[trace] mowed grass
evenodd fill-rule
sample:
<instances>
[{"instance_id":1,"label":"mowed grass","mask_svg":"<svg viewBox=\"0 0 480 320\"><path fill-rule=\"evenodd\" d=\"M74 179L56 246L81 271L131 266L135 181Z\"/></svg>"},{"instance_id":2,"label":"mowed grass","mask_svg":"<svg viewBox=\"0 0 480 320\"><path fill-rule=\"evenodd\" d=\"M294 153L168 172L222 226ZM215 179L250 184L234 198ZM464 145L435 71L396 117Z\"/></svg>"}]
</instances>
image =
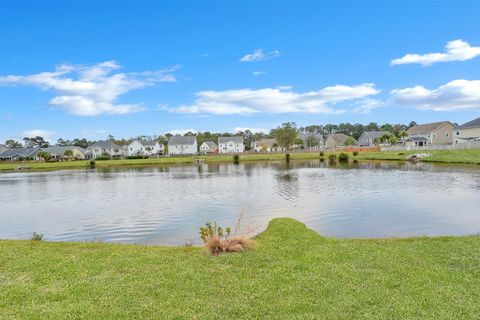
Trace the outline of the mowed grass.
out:
<instances>
[{"instance_id":1,"label":"mowed grass","mask_svg":"<svg viewBox=\"0 0 480 320\"><path fill-rule=\"evenodd\" d=\"M214 257L207 254L200 247L164 247L91 243L52 243L25 241L0 241L0 318L5 319L478 319L480 312L480 236L395 239L339 239L323 238L293 219L273 219L265 232L258 235L256 251Z\"/></svg>"},{"instance_id":2,"label":"mowed grass","mask_svg":"<svg viewBox=\"0 0 480 320\"><path fill-rule=\"evenodd\" d=\"M391 160L404 161L406 156L416 153L427 153L431 155L421 161L430 162L457 163L472 164L480 164L480 149L474 150L451 150L429 151L389 151L367 152L361 152L355 157L349 153L351 159L366 160ZM107 160L96 161L96 167L100 168L120 166L140 166L155 165L184 164L195 163L196 159L207 163L224 162L233 162L233 155L200 155L195 156L167 157L143 159ZM88 161L42 162L44 161L26 162L12 162L4 161L0 163L0 171L11 171L20 166L25 166L29 167L33 170L58 170L78 168L88 168ZM272 154L266 153L260 154L252 154L240 155L240 161L276 161L285 159L285 154L281 153ZM319 152L307 152L299 153L295 152L290 154L290 160L304 160L319 159ZM325 152L324 159L327 159L330 152Z\"/></svg>"}]
</instances>

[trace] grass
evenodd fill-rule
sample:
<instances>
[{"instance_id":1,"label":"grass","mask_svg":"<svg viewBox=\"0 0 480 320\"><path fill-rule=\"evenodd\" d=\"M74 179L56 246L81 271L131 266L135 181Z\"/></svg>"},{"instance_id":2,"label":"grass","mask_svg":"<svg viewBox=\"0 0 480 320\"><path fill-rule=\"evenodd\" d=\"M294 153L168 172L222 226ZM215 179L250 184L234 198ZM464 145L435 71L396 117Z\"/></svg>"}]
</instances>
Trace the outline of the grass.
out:
<instances>
[{"instance_id":1,"label":"grass","mask_svg":"<svg viewBox=\"0 0 480 320\"><path fill-rule=\"evenodd\" d=\"M0 314L2 319L237 319L478 319L480 309L480 236L395 239L334 239L321 237L294 219L273 219L266 231L258 236L256 250L237 254L209 256L200 247L164 247L91 243L52 243L35 241L0 241Z\"/></svg>"},{"instance_id":2,"label":"grass","mask_svg":"<svg viewBox=\"0 0 480 320\"><path fill-rule=\"evenodd\" d=\"M425 162L457 163L470 164L480 164L480 149L475 150L450 150L428 151L390 151L368 152L361 152L354 158L358 160L392 160L403 161L407 155L421 152L425 152L432 155L421 160ZM120 166L138 166L153 165L184 164L193 163L197 159L210 163L215 162L233 162L231 155L215 155L211 156L199 155L200 156L169 157L142 159L109 160L105 161L96 161L96 168ZM12 171L18 166L27 166L34 170L55 170L79 168L87 168L89 161L83 161L51 162L0 162L0 171ZM240 156L240 161L274 161L285 160L285 154L249 154ZM290 160L307 160L320 158L318 152L305 152L303 153L290 153ZM325 156L327 156L332 153L325 152Z\"/></svg>"}]
</instances>

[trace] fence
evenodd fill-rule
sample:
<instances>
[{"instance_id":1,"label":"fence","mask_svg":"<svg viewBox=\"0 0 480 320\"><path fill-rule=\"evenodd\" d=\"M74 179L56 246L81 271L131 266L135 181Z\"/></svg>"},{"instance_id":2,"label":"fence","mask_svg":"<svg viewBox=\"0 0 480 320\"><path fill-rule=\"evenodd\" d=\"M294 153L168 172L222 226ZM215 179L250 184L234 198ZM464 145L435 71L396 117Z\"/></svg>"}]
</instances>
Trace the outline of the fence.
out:
<instances>
[{"instance_id":1,"label":"fence","mask_svg":"<svg viewBox=\"0 0 480 320\"><path fill-rule=\"evenodd\" d=\"M456 144L446 145L431 145L423 147L413 146L388 146L380 147L381 151L399 151L422 150L457 150L476 149L480 149L480 141L472 141L468 142Z\"/></svg>"}]
</instances>

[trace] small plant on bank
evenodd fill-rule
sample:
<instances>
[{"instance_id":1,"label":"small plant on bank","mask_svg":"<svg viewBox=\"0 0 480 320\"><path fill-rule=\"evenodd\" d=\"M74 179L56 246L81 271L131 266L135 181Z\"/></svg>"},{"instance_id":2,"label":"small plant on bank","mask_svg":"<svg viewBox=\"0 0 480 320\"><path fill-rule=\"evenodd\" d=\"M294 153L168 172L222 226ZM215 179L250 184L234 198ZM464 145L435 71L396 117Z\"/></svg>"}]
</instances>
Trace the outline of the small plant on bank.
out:
<instances>
[{"instance_id":1,"label":"small plant on bank","mask_svg":"<svg viewBox=\"0 0 480 320\"><path fill-rule=\"evenodd\" d=\"M347 153L341 152L338 156L338 161L344 163L349 161L349 157Z\"/></svg>"},{"instance_id":2,"label":"small plant on bank","mask_svg":"<svg viewBox=\"0 0 480 320\"><path fill-rule=\"evenodd\" d=\"M235 164L239 164L240 162L240 158L238 154L235 154L233 157L233 163Z\"/></svg>"},{"instance_id":3,"label":"small plant on bank","mask_svg":"<svg viewBox=\"0 0 480 320\"><path fill-rule=\"evenodd\" d=\"M320 151L319 155L320 157L324 157L324 151Z\"/></svg>"},{"instance_id":4,"label":"small plant on bank","mask_svg":"<svg viewBox=\"0 0 480 320\"><path fill-rule=\"evenodd\" d=\"M286 152L285 157L286 162L289 162L290 160L290 155L291 154L287 153Z\"/></svg>"},{"instance_id":5,"label":"small plant on bank","mask_svg":"<svg viewBox=\"0 0 480 320\"><path fill-rule=\"evenodd\" d=\"M353 156L357 156L359 153L358 151L353 151Z\"/></svg>"},{"instance_id":6,"label":"small plant on bank","mask_svg":"<svg viewBox=\"0 0 480 320\"><path fill-rule=\"evenodd\" d=\"M398 155L401 156L405 155L405 153L403 152L399 152Z\"/></svg>"},{"instance_id":7,"label":"small plant on bank","mask_svg":"<svg viewBox=\"0 0 480 320\"><path fill-rule=\"evenodd\" d=\"M230 227L223 228L218 226L216 222L212 223L210 222L206 223L205 227L200 227L200 235L208 252L214 255L218 255L222 253L226 253L241 252L254 249L255 241L245 236L236 236L235 234L238 228L239 219L233 235Z\"/></svg>"},{"instance_id":8,"label":"small plant on bank","mask_svg":"<svg viewBox=\"0 0 480 320\"><path fill-rule=\"evenodd\" d=\"M89 168L92 169L94 169L96 165L95 160L90 160L89 164Z\"/></svg>"},{"instance_id":9,"label":"small plant on bank","mask_svg":"<svg viewBox=\"0 0 480 320\"><path fill-rule=\"evenodd\" d=\"M42 234L35 232L32 234L31 241L42 241L43 237L43 234Z\"/></svg>"},{"instance_id":10,"label":"small plant on bank","mask_svg":"<svg viewBox=\"0 0 480 320\"><path fill-rule=\"evenodd\" d=\"M332 164L336 164L337 160L337 155L335 154L330 154L328 157L329 163Z\"/></svg>"}]
</instances>

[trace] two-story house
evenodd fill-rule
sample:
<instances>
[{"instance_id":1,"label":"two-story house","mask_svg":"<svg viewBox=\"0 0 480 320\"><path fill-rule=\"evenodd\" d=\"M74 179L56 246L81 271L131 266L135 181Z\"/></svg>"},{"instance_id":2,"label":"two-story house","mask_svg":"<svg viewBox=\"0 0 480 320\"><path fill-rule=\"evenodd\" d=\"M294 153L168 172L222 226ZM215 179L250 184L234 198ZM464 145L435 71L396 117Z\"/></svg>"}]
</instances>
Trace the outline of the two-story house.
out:
<instances>
[{"instance_id":1,"label":"two-story house","mask_svg":"<svg viewBox=\"0 0 480 320\"><path fill-rule=\"evenodd\" d=\"M243 153L245 150L244 141L242 136L232 136L230 137L219 137L218 139L219 153L222 154Z\"/></svg>"},{"instance_id":2,"label":"two-story house","mask_svg":"<svg viewBox=\"0 0 480 320\"><path fill-rule=\"evenodd\" d=\"M448 121L443 121L441 122L429 123L420 125L416 125L412 127L407 130L408 137L407 141L407 145L414 146L442 145L453 144L454 140L454 133L455 125Z\"/></svg>"},{"instance_id":3,"label":"two-story house","mask_svg":"<svg viewBox=\"0 0 480 320\"><path fill-rule=\"evenodd\" d=\"M171 136L168 142L168 155L194 155L198 154L198 147L197 140L196 136Z\"/></svg>"},{"instance_id":4,"label":"two-story house","mask_svg":"<svg viewBox=\"0 0 480 320\"><path fill-rule=\"evenodd\" d=\"M164 145L159 143L158 141L133 140L127 147L128 156L147 156L163 154L164 150Z\"/></svg>"}]
</instances>

